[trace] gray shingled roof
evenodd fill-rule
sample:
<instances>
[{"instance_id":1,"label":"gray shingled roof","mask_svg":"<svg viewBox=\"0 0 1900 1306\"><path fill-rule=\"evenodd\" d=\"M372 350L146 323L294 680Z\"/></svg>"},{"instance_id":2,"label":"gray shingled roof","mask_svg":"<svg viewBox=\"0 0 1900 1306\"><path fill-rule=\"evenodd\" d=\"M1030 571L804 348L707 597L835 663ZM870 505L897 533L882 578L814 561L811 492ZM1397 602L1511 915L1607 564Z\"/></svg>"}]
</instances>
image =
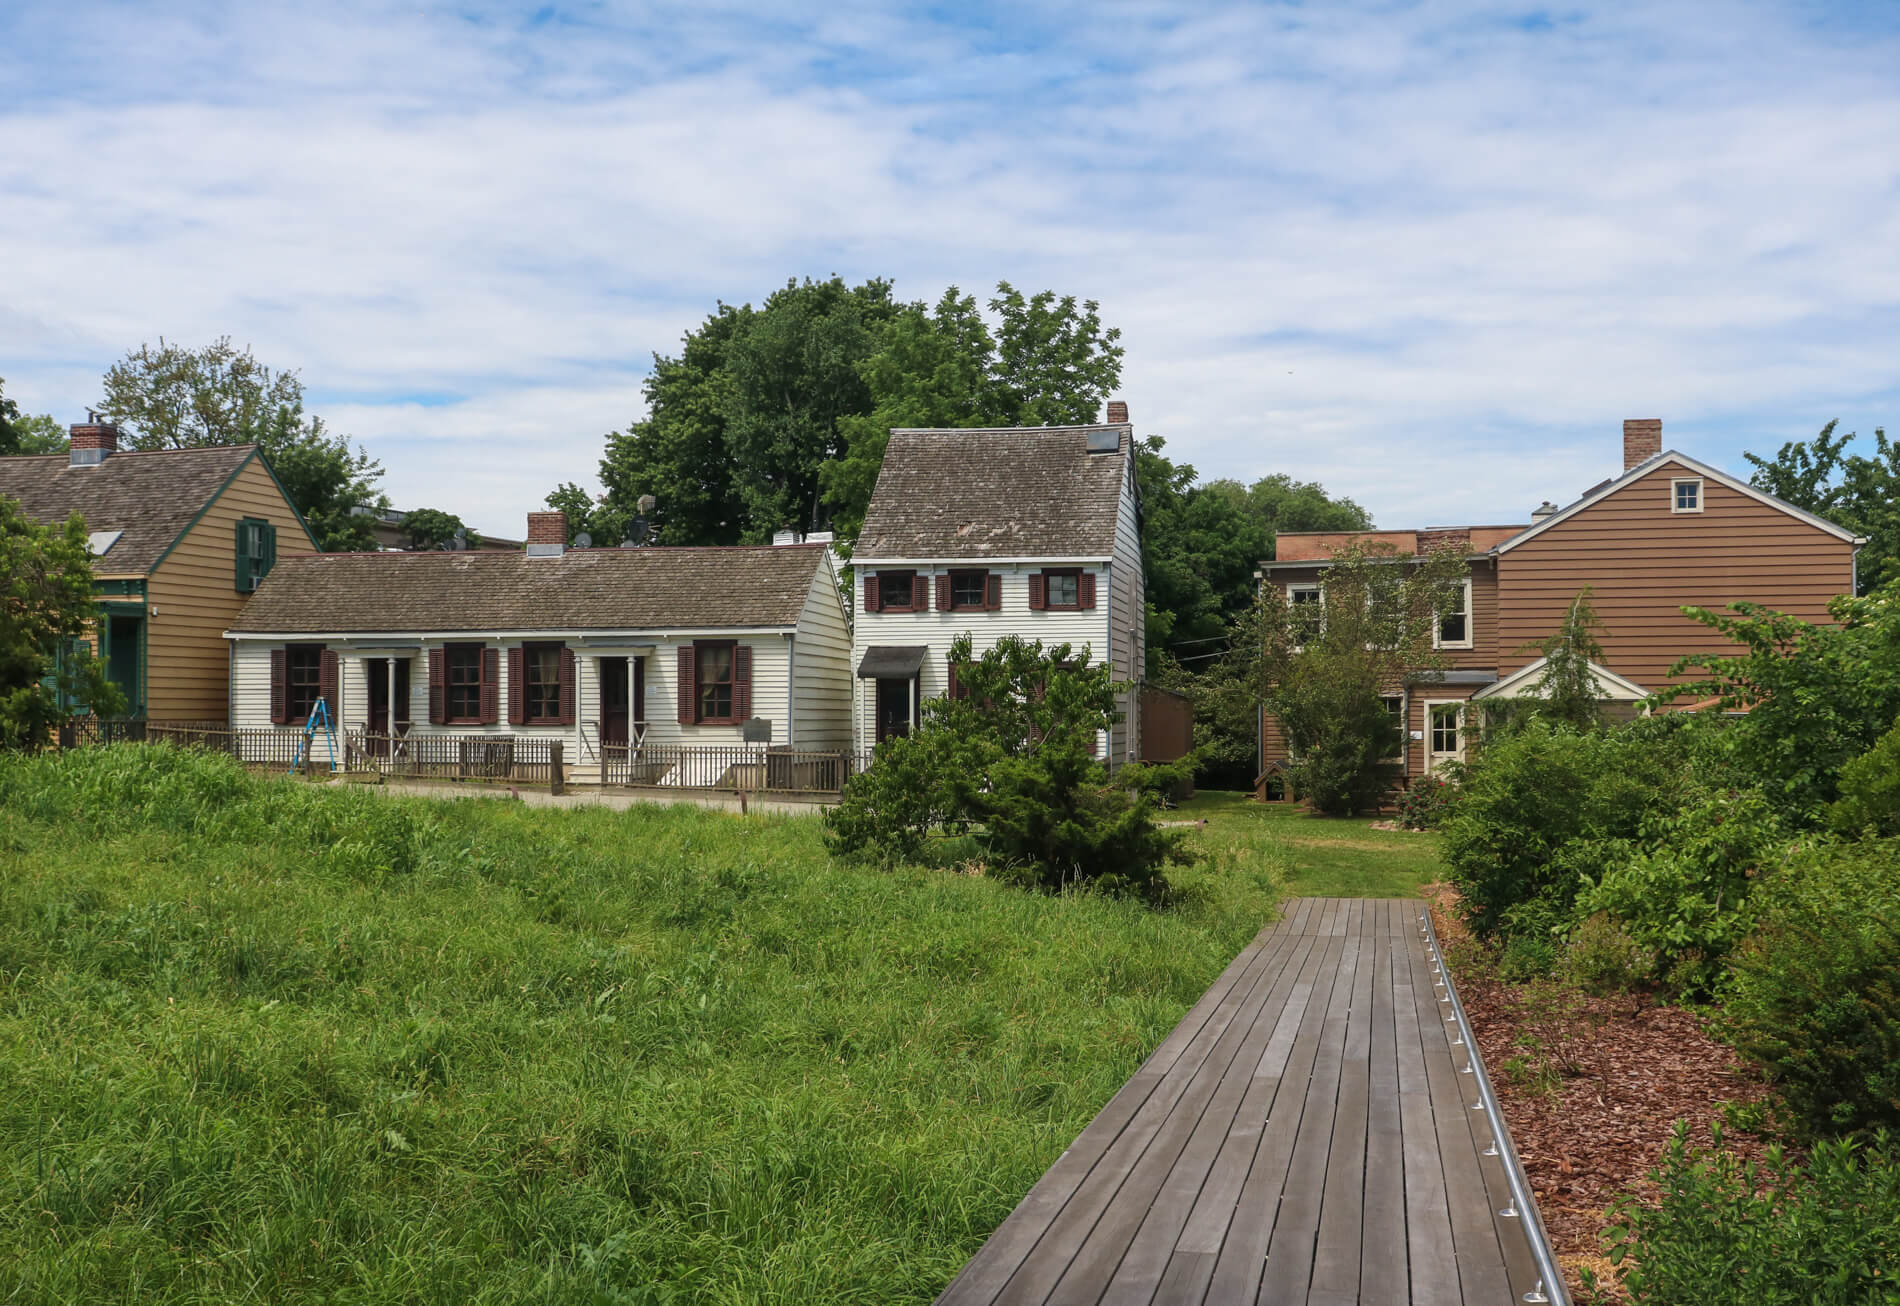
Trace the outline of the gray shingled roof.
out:
<instances>
[{"instance_id":1,"label":"gray shingled roof","mask_svg":"<svg viewBox=\"0 0 1900 1306\"><path fill-rule=\"evenodd\" d=\"M68 454L0 458L0 494L19 500L27 516L40 523L62 522L76 510L83 515L89 532L124 532L94 567L99 575L147 574L225 483L255 451L254 444L178 450L114 453L95 466L71 467Z\"/></svg>"},{"instance_id":2,"label":"gray shingled roof","mask_svg":"<svg viewBox=\"0 0 1900 1306\"><path fill-rule=\"evenodd\" d=\"M861 559L1105 558L1112 555L1119 496L1134 437L1130 425L893 431L854 557ZM1091 454L1087 449L1090 432L1118 432L1117 452Z\"/></svg>"},{"instance_id":3,"label":"gray shingled roof","mask_svg":"<svg viewBox=\"0 0 1900 1306\"><path fill-rule=\"evenodd\" d=\"M795 626L824 553L822 544L772 547L571 549L559 557L532 557L518 551L404 552L282 556L231 625L235 633L354 634L546 630L565 632Z\"/></svg>"}]
</instances>

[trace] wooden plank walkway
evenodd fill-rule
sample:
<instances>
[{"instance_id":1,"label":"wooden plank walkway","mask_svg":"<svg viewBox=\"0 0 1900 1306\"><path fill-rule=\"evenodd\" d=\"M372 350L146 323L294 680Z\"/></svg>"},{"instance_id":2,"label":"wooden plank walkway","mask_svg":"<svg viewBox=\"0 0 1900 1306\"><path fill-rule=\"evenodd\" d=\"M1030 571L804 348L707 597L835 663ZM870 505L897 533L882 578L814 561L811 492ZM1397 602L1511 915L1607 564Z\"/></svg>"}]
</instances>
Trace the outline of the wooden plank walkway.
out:
<instances>
[{"instance_id":1,"label":"wooden plank walkway","mask_svg":"<svg viewBox=\"0 0 1900 1306\"><path fill-rule=\"evenodd\" d=\"M1527 1220L1514 1212L1507 1176L1478 1102L1477 1067L1435 986L1434 965L1419 934L1417 900L1300 899L1250 944L1009 1216L938 1299L942 1306L987 1306L1293 1303L1512 1303L1539 1284Z\"/></svg>"}]
</instances>

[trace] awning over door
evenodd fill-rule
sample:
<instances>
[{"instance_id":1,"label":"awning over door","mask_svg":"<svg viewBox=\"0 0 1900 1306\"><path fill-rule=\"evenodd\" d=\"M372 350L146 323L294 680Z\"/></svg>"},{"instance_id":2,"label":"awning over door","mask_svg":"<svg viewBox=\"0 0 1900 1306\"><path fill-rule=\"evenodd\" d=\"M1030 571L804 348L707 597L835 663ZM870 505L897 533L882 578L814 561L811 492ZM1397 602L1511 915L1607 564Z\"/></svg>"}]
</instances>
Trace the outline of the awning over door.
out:
<instances>
[{"instance_id":1,"label":"awning over door","mask_svg":"<svg viewBox=\"0 0 1900 1306\"><path fill-rule=\"evenodd\" d=\"M862 658L857 671L858 678L871 679L917 679L928 650L926 646L869 646Z\"/></svg>"}]
</instances>

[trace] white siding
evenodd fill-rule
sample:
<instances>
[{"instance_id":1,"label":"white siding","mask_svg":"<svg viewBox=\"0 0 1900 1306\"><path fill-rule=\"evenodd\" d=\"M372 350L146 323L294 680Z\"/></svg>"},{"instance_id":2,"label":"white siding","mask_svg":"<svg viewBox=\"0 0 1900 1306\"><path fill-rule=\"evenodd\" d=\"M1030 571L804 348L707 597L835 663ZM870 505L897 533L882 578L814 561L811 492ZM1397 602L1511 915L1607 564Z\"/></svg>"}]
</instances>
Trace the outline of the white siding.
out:
<instances>
[{"instance_id":1,"label":"white siding","mask_svg":"<svg viewBox=\"0 0 1900 1306\"><path fill-rule=\"evenodd\" d=\"M852 686L851 639L835 574L828 561L816 571L799 621L792 650L792 729L775 737L803 749L833 750L850 747L852 740L851 700Z\"/></svg>"},{"instance_id":2,"label":"white siding","mask_svg":"<svg viewBox=\"0 0 1900 1306\"><path fill-rule=\"evenodd\" d=\"M1110 584L1110 647L1115 679L1131 683L1132 688L1121 699L1122 722L1114 729L1110 755L1116 762L1136 760L1140 755L1139 726L1139 686L1145 678L1145 587L1138 522L1132 451L1120 498Z\"/></svg>"},{"instance_id":3,"label":"white siding","mask_svg":"<svg viewBox=\"0 0 1900 1306\"><path fill-rule=\"evenodd\" d=\"M928 612L866 612L862 610L862 573L858 576L850 666L854 687L854 729L858 749L867 750L874 744L875 681L855 679L856 668L871 645L926 645L929 650L922 667L920 692L925 699L941 696L948 691L948 651L955 638L966 631L972 635L973 651L979 655L1009 636L1041 641L1047 647L1067 642L1078 652L1086 647L1093 662L1102 662L1110 651L1109 569L1101 566L1082 568L1096 575L1097 607L1082 611L1036 611L1029 608L1028 577L1043 566L947 562L932 568L916 569L925 579L934 607ZM985 568L1001 577L1001 610L941 612L934 609L935 577L953 568Z\"/></svg>"},{"instance_id":4,"label":"white siding","mask_svg":"<svg viewBox=\"0 0 1900 1306\"><path fill-rule=\"evenodd\" d=\"M592 741L598 740L599 656L625 656L633 643L650 643L645 682L648 742L669 744L736 743L742 738L740 726L683 725L678 721L676 691L678 646L692 643L693 636L631 639L611 654L573 642L576 661L576 724L571 727L508 725L508 648L521 641L483 640L447 642L475 642L500 649L500 719L493 726L433 726L429 721L427 652L445 641L417 641L410 674L412 730L417 733L448 734L504 733L518 737L566 740L570 761L592 760L583 756L581 727L587 726ZM789 704L789 639L785 633L735 637L752 650L752 705L754 715L775 721L776 741L782 741ZM270 728L270 653L285 642L241 636L233 660L232 723L239 728ZM367 721L368 694L364 660L382 655L373 649L332 644L339 656L339 722L355 728ZM393 633L386 647L410 642ZM701 638L728 638L715 630ZM846 692L840 687L833 695L841 700Z\"/></svg>"}]
</instances>

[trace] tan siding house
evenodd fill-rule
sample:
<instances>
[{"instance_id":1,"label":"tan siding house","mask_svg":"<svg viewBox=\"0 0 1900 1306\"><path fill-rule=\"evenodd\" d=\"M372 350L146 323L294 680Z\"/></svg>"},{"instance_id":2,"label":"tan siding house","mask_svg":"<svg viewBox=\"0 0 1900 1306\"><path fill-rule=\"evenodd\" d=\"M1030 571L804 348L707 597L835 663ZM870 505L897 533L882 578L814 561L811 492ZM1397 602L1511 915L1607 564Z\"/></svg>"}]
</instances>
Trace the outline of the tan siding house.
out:
<instances>
[{"instance_id":1,"label":"tan siding house","mask_svg":"<svg viewBox=\"0 0 1900 1306\"><path fill-rule=\"evenodd\" d=\"M1465 755L1465 702L1535 692L1536 643L1556 631L1569 605L1586 585L1600 621L1604 660L1596 675L1604 697L1630 705L1672 683L1668 668L1683 655L1740 651L1682 613L1684 605L1718 609L1744 599L1812 621L1826 621L1828 600L1854 590L1857 539L1851 532L1789 505L1684 454L1661 449L1661 422L1645 418L1624 423L1625 470L1562 509L1547 505L1529 525L1279 536L1277 560L1262 565L1263 583L1293 588L1318 586L1332 552L1353 543L1382 543L1404 554L1422 555L1448 539L1466 543L1470 570L1470 646L1441 648L1446 670L1405 685L1400 707L1408 729L1403 773L1415 777ZM1263 775L1288 755L1279 725L1262 711L1260 751Z\"/></svg>"},{"instance_id":2,"label":"tan siding house","mask_svg":"<svg viewBox=\"0 0 1900 1306\"><path fill-rule=\"evenodd\" d=\"M80 512L93 538L100 607L92 642L128 701L129 715L156 721L226 721L229 709L229 648L223 633L273 563L277 552L314 549L318 546L256 445L120 453L115 427L98 423L73 426L71 453L0 459L0 493L19 499L30 518L50 523Z\"/></svg>"}]
</instances>

